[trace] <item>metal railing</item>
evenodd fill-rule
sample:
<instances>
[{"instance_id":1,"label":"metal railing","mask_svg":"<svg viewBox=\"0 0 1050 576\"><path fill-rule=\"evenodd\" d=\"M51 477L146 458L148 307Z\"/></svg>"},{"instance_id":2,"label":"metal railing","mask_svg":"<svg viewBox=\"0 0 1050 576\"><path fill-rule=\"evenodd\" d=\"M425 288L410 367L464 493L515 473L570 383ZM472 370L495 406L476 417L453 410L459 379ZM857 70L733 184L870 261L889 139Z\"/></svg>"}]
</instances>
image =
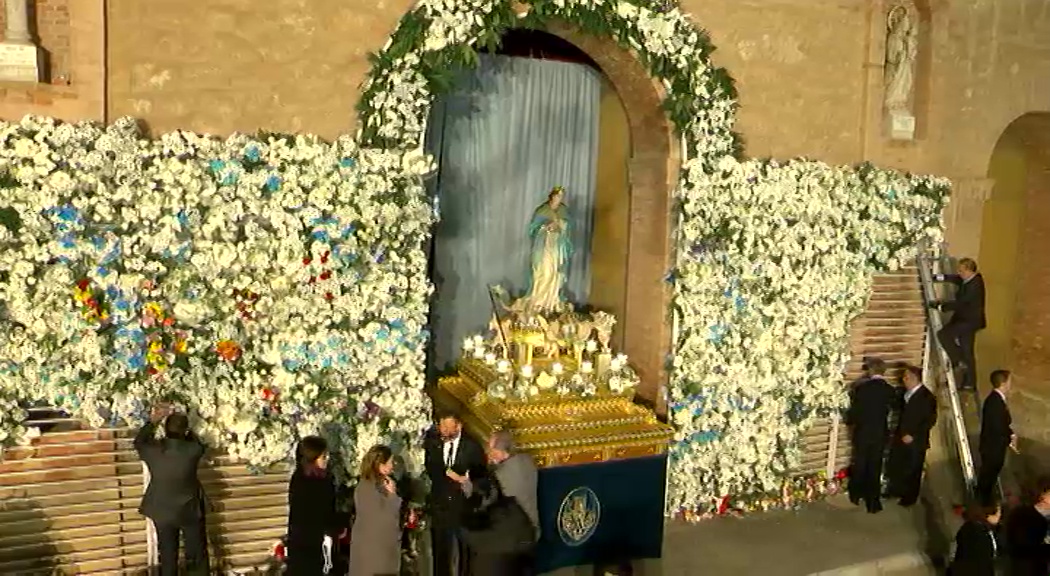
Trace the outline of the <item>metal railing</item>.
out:
<instances>
[{"instance_id":1,"label":"metal railing","mask_svg":"<svg viewBox=\"0 0 1050 576\"><path fill-rule=\"evenodd\" d=\"M925 350L923 365L923 381L932 390L941 390L948 400L950 411L951 444L960 465L962 478L969 493L976 483L976 471L963 404L951 362L947 354L937 339L937 334L943 327L942 314L929 308L930 303L939 300L933 275L941 273L942 259L942 251L926 243L920 246L917 261L924 303L927 304ZM946 387L937 386L937 375L943 375Z\"/></svg>"}]
</instances>

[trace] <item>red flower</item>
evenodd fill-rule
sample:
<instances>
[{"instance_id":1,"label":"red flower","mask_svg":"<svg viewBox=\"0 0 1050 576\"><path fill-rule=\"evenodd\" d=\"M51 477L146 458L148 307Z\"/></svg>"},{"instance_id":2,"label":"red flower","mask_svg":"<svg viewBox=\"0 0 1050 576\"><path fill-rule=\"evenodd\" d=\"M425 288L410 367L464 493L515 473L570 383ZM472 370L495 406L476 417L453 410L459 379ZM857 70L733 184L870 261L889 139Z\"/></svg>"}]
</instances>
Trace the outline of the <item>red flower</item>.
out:
<instances>
[{"instance_id":1,"label":"red flower","mask_svg":"<svg viewBox=\"0 0 1050 576\"><path fill-rule=\"evenodd\" d=\"M729 507L730 497L727 495L721 498L718 505L718 509L717 514L719 515L723 515L727 512Z\"/></svg>"},{"instance_id":2,"label":"red flower","mask_svg":"<svg viewBox=\"0 0 1050 576\"><path fill-rule=\"evenodd\" d=\"M169 327L173 326L175 322L175 318L169 317L164 319L163 324L164 326Z\"/></svg>"},{"instance_id":3,"label":"red flower","mask_svg":"<svg viewBox=\"0 0 1050 576\"><path fill-rule=\"evenodd\" d=\"M152 376L158 374L158 370L152 366L147 369L148 374Z\"/></svg>"},{"instance_id":4,"label":"red flower","mask_svg":"<svg viewBox=\"0 0 1050 576\"><path fill-rule=\"evenodd\" d=\"M77 282L77 286L80 290L84 291L88 288L90 284L90 280L89 280L85 278Z\"/></svg>"},{"instance_id":5,"label":"red flower","mask_svg":"<svg viewBox=\"0 0 1050 576\"><path fill-rule=\"evenodd\" d=\"M331 272L326 270L320 275L320 279L323 280L328 280L331 276Z\"/></svg>"},{"instance_id":6,"label":"red flower","mask_svg":"<svg viewBox=\"0 0 1050 576\"><path fill-rule=\"evenodd\" d=\"M849 467L838 470L835 475L835 479L840 480L846 479L849 475Z\"/></svg>"},{"instance_id":7,"label":"red flower","mask_svg":"<svg viewBox=\"0 0 1050 576\"><path fill-rule=\"evenodd\" d=\"M93 298L89 298L85 303L88 307L93 309L98 307L98 302Z\"/></svg>"},{"instance_id":8,"label":"red flower","mask_svg":"<svg viewBox=\"0 0 1050 576\"><path fill-rule=\"evenodd\" d=\"M328 250L324 252L320 259L321 264L326 264L328 260L329 254Z\"/></svg>"},{"instance_id":9,"label":"red flower","mask_svg":"<svg viewBox=\"0 0 1050 576\"><path fill-rule=\"evenodd\" d=\"M334 300L333 299L334 297L332 293L331 292L327 292L325 295L325 299L328 301Z\"/></svg>"},{"instance_id":10,"label":"red flower","mask_svg":"<svg viewBox=\"0 0 1050 576\"><path fill-rule=\"evenodd\" d=\"M310 265L312 261L311 258L307 257L302 260L304 266Z\"/></svg>"}]
</instances>

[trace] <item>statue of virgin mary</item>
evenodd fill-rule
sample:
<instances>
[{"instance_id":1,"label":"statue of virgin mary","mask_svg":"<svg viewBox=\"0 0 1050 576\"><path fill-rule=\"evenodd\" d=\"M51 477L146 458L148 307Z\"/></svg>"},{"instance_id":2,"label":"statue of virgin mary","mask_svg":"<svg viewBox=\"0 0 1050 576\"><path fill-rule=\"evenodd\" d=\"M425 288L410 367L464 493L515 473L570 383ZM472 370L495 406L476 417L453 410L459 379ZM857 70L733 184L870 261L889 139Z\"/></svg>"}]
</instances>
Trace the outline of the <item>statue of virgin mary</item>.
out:
<instances>
[{"instance_id":1,"label":"statue of virgin mary","mask_svg":"<svg viewBox=\"0 0 1050 576\"><path fill-rule=\"evenodd\" d=\"M528 227L531 249L530 267L527 282L528 289L523 299L525 306L534 313L544 314L559 311L564 300L563 296L572 250L570 222L566 205L563 203L564 189L559 186L551 190L546 201L535 210Z\"/></svg>"}]
</instances>

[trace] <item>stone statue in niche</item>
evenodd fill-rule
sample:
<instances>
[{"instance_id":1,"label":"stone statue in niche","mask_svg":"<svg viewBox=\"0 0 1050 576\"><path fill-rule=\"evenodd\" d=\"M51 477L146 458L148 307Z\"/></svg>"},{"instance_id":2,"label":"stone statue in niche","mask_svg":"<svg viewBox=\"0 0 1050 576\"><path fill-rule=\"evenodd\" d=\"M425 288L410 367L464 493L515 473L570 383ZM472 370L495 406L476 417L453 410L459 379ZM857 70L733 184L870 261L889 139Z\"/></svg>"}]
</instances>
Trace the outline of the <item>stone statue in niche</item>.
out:
<instances>
[{"instance_id":1,"label":"stone statue in niche","mask_svg":"<svg viewBox=\"0 0 1050 576\"><path fill-rule=\"evenodd\" d=\"M894 139L911 140L914 136L913 98L918 48L918 20L916 12L910 3L897 3L888 12L887 23L885 78L885 104L891 124L891 134Z\"/></svg>"}]
</instances>

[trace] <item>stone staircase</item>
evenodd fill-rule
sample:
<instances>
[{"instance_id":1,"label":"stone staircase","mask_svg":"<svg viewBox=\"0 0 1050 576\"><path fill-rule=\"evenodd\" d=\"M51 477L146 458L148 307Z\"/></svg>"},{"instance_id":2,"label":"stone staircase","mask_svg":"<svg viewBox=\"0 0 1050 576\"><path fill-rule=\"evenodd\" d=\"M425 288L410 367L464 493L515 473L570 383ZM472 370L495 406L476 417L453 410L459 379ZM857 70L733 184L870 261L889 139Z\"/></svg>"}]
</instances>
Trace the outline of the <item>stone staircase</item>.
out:
<instances>
[{"instance_id":1,"label":"stone staircase","mask_svg":"<svg viewBox=\"0 0 1050 576\"><path fill-rule=\"evenodd\" d=\"M925 325L923 305L917 268L907 267L893 273L877 275L874 280L873 292L867 309L853 324L850 337L851 357L845 377L845 383L851 382L860 376L864 356L879 356L891 366L903 362L921 366L924 352ZM835 472L848 466L850 457L850 441L847 427L829 418L818 421L803 438L803 461L796 470L796 474L813 474L822 471ZM891 370L890 377L898 377Z\"/></svg>"},{"instance_id":2,"label":"stone staircase","mask_svg":"<svg viewBox=\"0 0 1050 576\"><path fill-rule=\"evenodd\" d=\"M143 490L143 471L132 445L133 430L125 428L107 429L86 429L79 421L33 412L30 424L46 430L28 446L6 449L0 462L0 574L40 575L138 574L147 566L146 521L137 511ZM245 572L267 565L272 544L285 533L287 470L279 468L263 474L251 474L245 466L218 454L202 467L200 477L209 501L208 533L212 561L216 572Z\"/></svg>"}]
</instances>

